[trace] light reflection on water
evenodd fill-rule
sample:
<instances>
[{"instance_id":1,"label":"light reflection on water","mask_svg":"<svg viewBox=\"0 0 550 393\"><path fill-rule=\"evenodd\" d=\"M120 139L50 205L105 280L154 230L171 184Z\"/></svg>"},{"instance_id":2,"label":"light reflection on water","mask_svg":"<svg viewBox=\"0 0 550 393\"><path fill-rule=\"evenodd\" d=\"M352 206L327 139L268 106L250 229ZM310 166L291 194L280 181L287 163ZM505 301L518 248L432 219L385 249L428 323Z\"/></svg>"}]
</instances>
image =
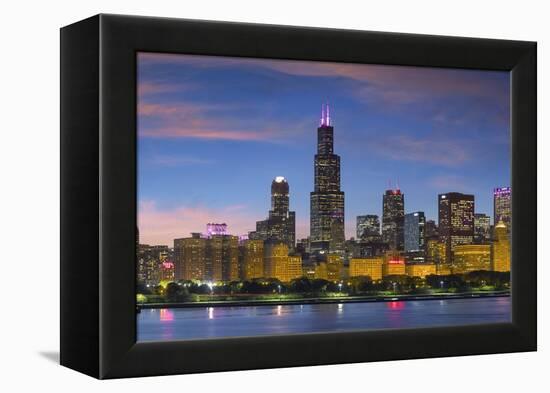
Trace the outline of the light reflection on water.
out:
<instances>
[{"instance_id":1,"label":"light reflection on water","mask_svg":"<svg viewBox=\"0 0 550 393\"><path fill-rule=\"evenodd\" d=\"M491 298L377 302L373 303L350 303L229 307L211 307L156 309L144 310L137 315L138 341L212 338L338 331L364 329L405 328L461 325L485 323L511 322L511 299L507 297Z\"/></svg>"}]
</instances>

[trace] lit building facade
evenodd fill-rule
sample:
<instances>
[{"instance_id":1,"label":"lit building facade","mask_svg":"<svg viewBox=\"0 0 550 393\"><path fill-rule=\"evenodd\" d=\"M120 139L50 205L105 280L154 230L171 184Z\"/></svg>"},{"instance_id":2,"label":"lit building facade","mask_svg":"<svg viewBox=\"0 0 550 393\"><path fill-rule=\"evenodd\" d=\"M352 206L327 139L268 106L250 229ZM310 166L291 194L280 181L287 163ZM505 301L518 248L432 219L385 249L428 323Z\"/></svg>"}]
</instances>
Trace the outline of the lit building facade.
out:
<instances>
[{"instance_id":1,"label":"lit building facade","mask_svg":"<svg viewBox=\"0 0 550 393\"><path fill-rule=\"evenodd\" d=\"M487 244L481 244L477 245L473 244L468 244L464 245L456 245L454 251L453 250L454 255L452 267L452 272L456 274L461 274L481 270L491 270L491 245Z\"/></svg>"},{"instance_id":2,"label":"lit building facade","mask_svg":"<svg viewBox=\"0 0 550 393\"><path fill-rule=\"evenodd\" d=\"M344 193L340 188L340 157L334 153L334 138L329 111L329 105L322 107L321 121L317 131L317 153L314 159L314 191L310 193L310 241L312 252L324 250L333 253L343 254L345 238L344 225Z\"/></svg>"},{"instance_id":3,"label":"lit building facade","mask_svg":"<svg viewBox=\"0 0 550 393\"><path fill-rule=\"evenodd\" d=\"M491 239L491 226L490 217L485 214L476 213L474 216L474 242L478 244L488 243Z\"/></svg>"},{"instance_id":4,"label":"lit building facade","mask_svg":"<svg viewBox=\"0 0 550 393\"><path fill-rule=\"evenodd\" d=\"M391 275L406 275L406 269L405 258L392 252L388 252L384 258L382 273L383 277Z\"/></svg>"},{"instance_id":5,"label":"lit building facade","mask_svg":"<svg viewBox=\"0 0 550 393\"><path fill-rule=\"evenodd\" d=\"M157 285L162 276L161 267L162 262L166 261L170 256L170 249L164 245L157 245L153 246L140 244L138 247L137 260L137 280L142 283L149 285Z\"/></svg>"},{"instance_id":6,"label":"lit building facade","mask_svg":"<svg viewBox=\"0 0 550 393\"><path fill-rule=\"evenodd\" d=\"M371 242L374 241L381 241L380 228L380 221L378 215L362 215L356 217L356 239L359 240Z\"/></svg>"},{"instance_id":7,"label":"lit building facade","mask_svg":"<svg viewBox=\"0 0 550 393\"><path fill-rule=\"evenodd\" d=\"M267 242L264 246L264 256L265 276L269 278L274 278L286 283L303 275L302 260L300 255L289 255L289 247L284 243L271 243Z\"/></svg>"},{"instance_id":8,"label":"lit building facade","mask_svg":"<svg viewBox=\"0 0 550 393\"><path fill-rule=\"evenodd\" d=\"M406 252L415 251L421 251L425 250L425 224L426 222L424 212L414 212L405 215L404 220L404 247Z\"/></svg>"},{"instance_id":9,"label":"lit building facade","mask_svg":"<svg viewBox=\"0 0 550 393\"><path fill-rule=\"evenodd\" d=\"M383 196L382 234L382 238L384 242L388 243L391 250L404 250L404 194L398 189L393 190L387 190Z\"/></svg>"},{"instance_id":10,"label":"lit building facade","mask_svg":"<svg viewBox=\"0 0 550 393\"><path fill-rule=\"evenodd\" d=\"M327 280L331 281L336 282L341 280L343 276L343 271L344 265L342 256L337 254L328 254L326 263L327 269Z\"/></svg>"},{"instance_id":11,"label":"lit building facade","mask_svg":"<svg viewBox=\"0 0 550 393\"><path fill-rule=\"evenodd\" d=\"M193 233L191 237L187 238L174 239L174 244L175 280L203 280L206 273L206 239L199 233Z\"/></svg>"},{"instance_id":12,"label":"lit building facade","mask_svg":"<svg viewBox=\"0 0 550 393\"><path fill-rule=\"evenodd\" d=\"M234 281L239 279L239 274L238 259L239 255L238 244L238 236L226 235L214 235L206 239L205 248L205 272L202 279L212 281Z\"/></svg>"},{"instance_id":13,"label":"lit building facade","mask_svg":"<svg viewBox=\"0 0 550 393\"><path fill-rule=\"evenodd\" d=\"M494 223L495 227L501 220L505 225L509 234L510 234L512 223L511 200L511 187L502 187L500 188L495 188L493 191L494 215Z\"/></svg>"},{"instance_id":14,"label":"lit building facade","mask_svg":"<svg viewBox=\"0 0 550 393\"><path fill-rule=\"evenodd\" d=\"M508 231L504 222L500 220L495 227L494 232L494 240L492 246L492 270L502 272L509 272L511 268L511 257L510 240L508 235Z\"/></svg>"},{"instance_id":15,"label":"lit building facade","mask_svg":"<svg viewBox=\"0 0 550 393\"><path fill-rule=\"evenodd\" d=\"M452 192L453 193L442 194L438 195L438 208L439 218L438 227L440 239L446 246L446 253L447 263L451 263L454 249L457 245L472 244L474 237L474 196L460 193Z\"/></svg>"},{"instance_id":16,"label":"lit building facade","mask_svg":"<svg viewBox=\"0 0 550 393\"><path fill-rule=\"evenodd\" d=\"M271 188L271 208L267 219L256 222L256 230L252 237L258 240L277 242L284 242L292 250L294 249L296 240L295 237L295 212L289 210L289 185L286 179L282 176L278 176L272 181Z\"/></svg>"},{"instance_id":17,"label":"lit building facade","mask_svg":"<svg viewBox=\"0 0 550 393\"><path fill-rule=\"evenodd\" d=\"M368 258L351 258L349 265L349 277L368 276L374 281L381 280L382 278L383 265L384 259L380 257L372 257Z\"/></svg>"},{"instance_id":18,"label":"lit building facade","mask_svg":"<svg viewBox=\"0 0 550 393\"><path fill-rule=\"evenodd\" d=\"M243 246L243 279L248 280L264 277L264 242L261 240L245 240Z\"/></svg>"},{"instance_id":19,"label":"lit building facade","mask_svg":"<svg viewBox=\"0 0 550 393\"><path fill-rule=\"evenodd\" d=\"M424 278L429 275L433 275L437 274L436 265L432 263L419 263L417 264L406 264L406 274L411 277L417 277Z\"/></svg>"}]
</instances>

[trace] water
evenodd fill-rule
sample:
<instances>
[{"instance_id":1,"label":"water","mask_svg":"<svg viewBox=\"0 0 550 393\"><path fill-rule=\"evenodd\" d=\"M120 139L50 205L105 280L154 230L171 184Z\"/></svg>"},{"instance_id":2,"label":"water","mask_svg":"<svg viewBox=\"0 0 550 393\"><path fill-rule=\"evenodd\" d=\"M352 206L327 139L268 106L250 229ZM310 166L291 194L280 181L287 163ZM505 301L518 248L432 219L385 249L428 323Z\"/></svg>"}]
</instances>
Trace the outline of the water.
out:
<instances>
[{"instance_id":1,"label":"water","mask_svg":"<svg viewBox=\"0 0 550 393\"><path fill-rule=\"evenodd\" d=\"M471 324L505 322L511 322L511 297L506 297L487 298L383 302L369 303L356 303L223 307L148 309L143 309L137 318L138 341L192 339L270 335L281 335L301 333L345 331L356 330L406 328L467 325Z\"/></svg>"}]
</instances>

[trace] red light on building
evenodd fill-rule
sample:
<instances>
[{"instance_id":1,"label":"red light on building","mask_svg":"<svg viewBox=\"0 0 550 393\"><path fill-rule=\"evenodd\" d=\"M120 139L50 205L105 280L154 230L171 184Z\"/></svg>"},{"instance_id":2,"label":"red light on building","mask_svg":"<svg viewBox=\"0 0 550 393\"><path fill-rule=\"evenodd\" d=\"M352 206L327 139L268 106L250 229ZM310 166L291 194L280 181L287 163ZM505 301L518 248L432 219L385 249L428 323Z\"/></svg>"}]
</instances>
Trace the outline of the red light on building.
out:
<instances>
[{"instance_id":1,"label":"red light on building","mask_svg":"<svg viewBox=\"0 0 550 393\"><path fill-rule=\"evenodd\" d=\"M389 259L388 264L398 264L402 265L406 263L405 262L404 260L390 260Z\"/></svg>"},{"instance_id":2,"label":"red light on building","mask_svg":"<svg viewBox=\"0 0 550 393\"><path fill-rule=\"evenodd\" d=\"M166 261L162 263L162 268L165 269L173 269L174 267L174 266L173 262L167 261Z\"/></svg>"}]
</instances>

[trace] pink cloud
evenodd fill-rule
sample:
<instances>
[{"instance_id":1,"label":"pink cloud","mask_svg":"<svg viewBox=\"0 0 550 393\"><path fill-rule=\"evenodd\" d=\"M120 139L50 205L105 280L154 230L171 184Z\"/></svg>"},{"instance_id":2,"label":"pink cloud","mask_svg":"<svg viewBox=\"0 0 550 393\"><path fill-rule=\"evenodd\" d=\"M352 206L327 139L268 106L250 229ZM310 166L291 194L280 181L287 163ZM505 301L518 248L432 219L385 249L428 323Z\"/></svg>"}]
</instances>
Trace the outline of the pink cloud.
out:
<instances>
[{"instance_id":1,"label":"pink cloud","mask_svg":"<svg viewBox=\"0 0 550 393\"><path fill-rule=\"evenodd\" d=\"M257 141L276 142L277 134L273 131L268 130L260 131L246 131L218 129L211 129L199 126L187 125L183 125L180 127L175 126L171 127L162 127L140 131L140 137L165 138L190 138L208 140L224 140L247 141Z\"/></svg>"},{"instance_id":2,"label":"pink cloud","mask_svg":"<svg viewBox=\"0 0 550 393\"><path fill-rule=\"evenodd\" d=\"M261 214L255 214L247 209L246 205L238 205L216 208L210 208L203 206L181 206L171 209L160 209L154 201L140 201L138 211L138 224L140 235L140 243L145 244L172 246L174 238L189 237L191 232L205 232L207 222L224 222L228 224L228 229L231 234L238 235L245 234L255 229L255 222L263 218Z\"/></svg>"}]
</instances>

